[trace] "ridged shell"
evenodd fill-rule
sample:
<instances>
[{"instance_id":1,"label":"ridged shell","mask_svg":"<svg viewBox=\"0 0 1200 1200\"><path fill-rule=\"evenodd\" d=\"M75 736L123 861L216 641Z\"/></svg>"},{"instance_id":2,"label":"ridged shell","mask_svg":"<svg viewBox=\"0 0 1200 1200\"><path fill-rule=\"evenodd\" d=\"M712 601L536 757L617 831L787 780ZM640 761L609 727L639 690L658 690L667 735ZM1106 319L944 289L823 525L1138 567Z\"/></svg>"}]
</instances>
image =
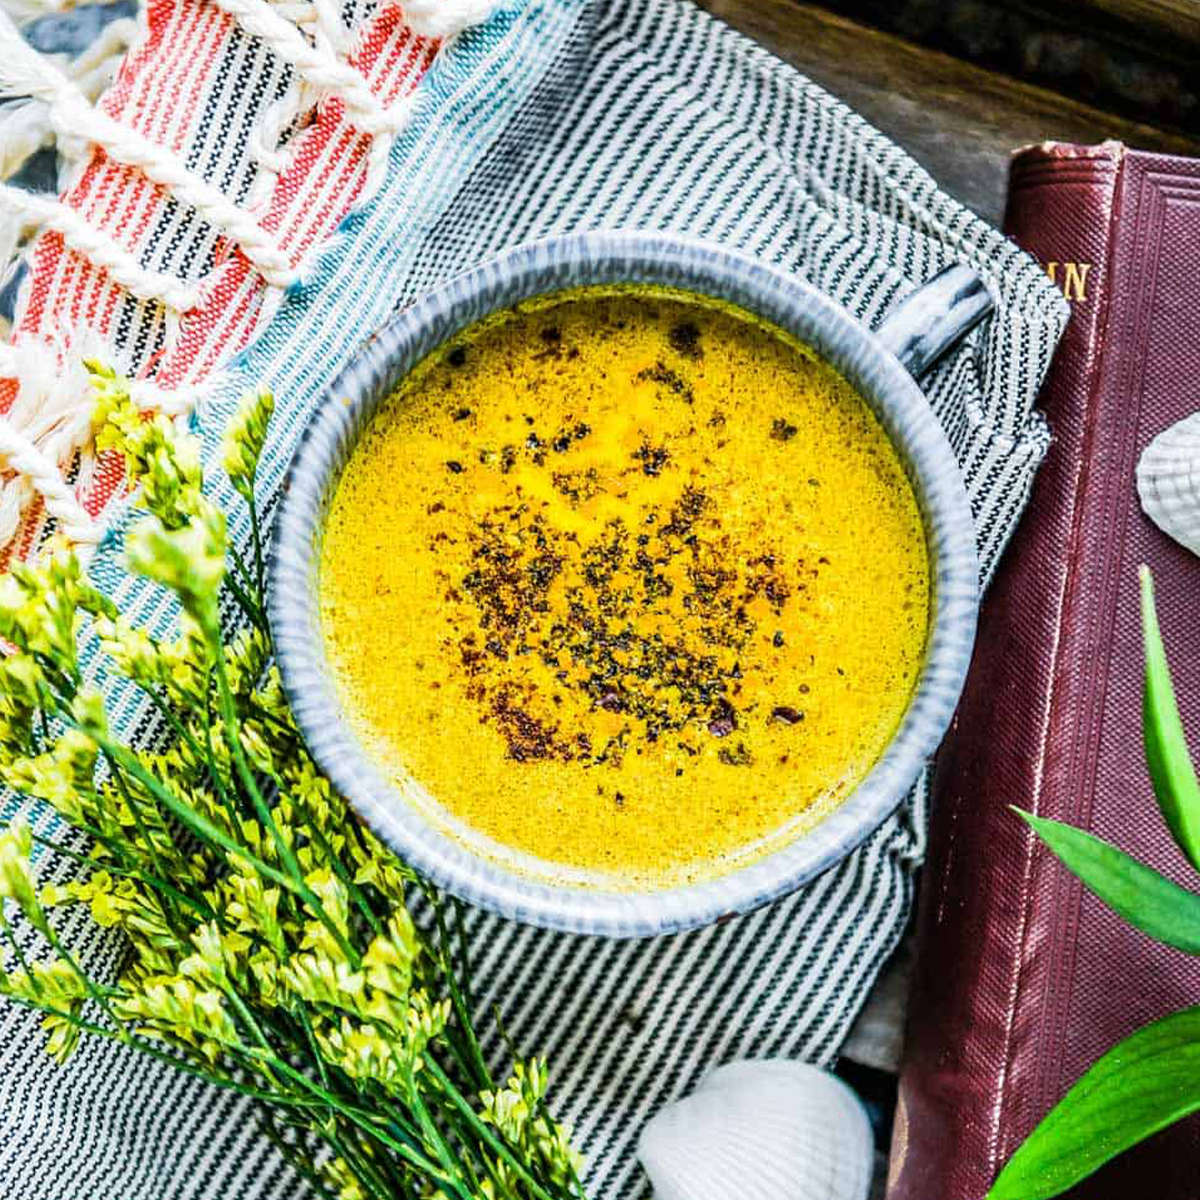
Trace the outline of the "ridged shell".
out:
<instances>
[{"instance_id":1,"label":"ridged shell","mask_svg":"<svg viewBox=\"0 0 1200 1200\"><path fill-rule=\"evenodd\" d=\"M1144 450L1137 468L1137 484L1143 510L1161 529L1194 553L1200 555L1200 413L1196 413L1162 432Z\"/></svg>"},{"instance_id":2,"label":"ridged shell","mask_svg":"<svg viewBox=\"0 0 1200 1200\"><path fill-rule=\"evenodd\" d=\"M639 1139L638 1155L653 1185L656 1200L865 1200L869 1192L874 1156L873 1137L864 1108L852 1090L833 1075L804 1063L782 1060L732 1062L710 1073L695 1093L664 1108L648 1122Z\"/></svg>"}]
</instances>

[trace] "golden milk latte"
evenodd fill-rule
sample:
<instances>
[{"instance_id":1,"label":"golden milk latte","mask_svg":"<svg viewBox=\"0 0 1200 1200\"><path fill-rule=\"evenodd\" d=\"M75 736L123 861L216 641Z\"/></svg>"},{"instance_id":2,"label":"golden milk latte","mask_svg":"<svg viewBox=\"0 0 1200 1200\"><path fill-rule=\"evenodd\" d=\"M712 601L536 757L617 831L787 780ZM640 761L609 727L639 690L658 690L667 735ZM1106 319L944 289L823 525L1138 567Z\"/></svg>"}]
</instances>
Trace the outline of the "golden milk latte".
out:
<instances>
[{"instance_id":1,"label":"golden milk latte","mask_svg":"<svg viewBox=\"0 0 1200 1200\"><path fill-rule=\"evenodd\" d=\"M423 794L462 839L493 856L616 887L670 886L718 875L794 838L844 798L876 762L906 711L923 657L929 621L929 572L923 526L911 487L888 437L852 386L805 346L736 308L663 288L582 288L523 303L472 326L413 370L369 425L337 485L321 546L320 593L323 633L345 713L368 751L410 796Z\"/></svg>"}]
</instances>

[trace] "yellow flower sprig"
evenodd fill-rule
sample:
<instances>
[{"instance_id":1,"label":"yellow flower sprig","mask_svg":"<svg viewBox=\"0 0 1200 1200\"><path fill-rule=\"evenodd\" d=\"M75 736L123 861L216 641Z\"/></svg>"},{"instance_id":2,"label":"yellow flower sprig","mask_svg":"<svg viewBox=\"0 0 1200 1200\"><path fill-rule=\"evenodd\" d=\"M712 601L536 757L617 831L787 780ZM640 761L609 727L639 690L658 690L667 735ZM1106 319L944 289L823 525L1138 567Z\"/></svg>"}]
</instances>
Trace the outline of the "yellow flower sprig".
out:
<instances>
[{"instance_id":1,"label":"yellow flower sprig","mask_svg":"<svg viewBox=\"0 0 1200 1200\"><path fill-rule=\"evenodd\" d=\"M167 639L139 625L90 584L72 551L55 543L37 566L18 565L0 581L0 635L15 650L0 660L0 781L51 806L82 838L52 841L20 822L0 831L0 998L41 1011L50 1054L66 1061L82 1035L111 1038L263 1102L263 1125L318 1193L341 1200L386 1200L409 1195L457 1200L576 1200L583 1195L569 1135L546 1111L546 1063L516 1061L499 1087L479 1049L464 988L455 972L441 899L357 821L308 754L282 693L264 615L261 534L253 490L274 404L269 391L250 395L230 425L223 460L234 491L249 507L255 555L251 566L229 544L224 513L204 493L198 442L165 419L140 413L121 377L95 364L97 444L122 452L142 510L126 539L129 568L168 590L178 601L178 630ZM110 726L102 693L86 682L82 644L150 697L166 732L153 751L132 748ZM52 914L62 905L84 905L95 924L117 931L132 950L116 980L94 979L60 941ZM415 881L434 905L431 933L421 933L406 900ZM35 851L73 867L70 878L40 885L33 864ZM237 633L221 629L221 594L231 595L244 618ZM30 933L46 944L48 957L29 956Z\"/></svg>"}]
</instances>

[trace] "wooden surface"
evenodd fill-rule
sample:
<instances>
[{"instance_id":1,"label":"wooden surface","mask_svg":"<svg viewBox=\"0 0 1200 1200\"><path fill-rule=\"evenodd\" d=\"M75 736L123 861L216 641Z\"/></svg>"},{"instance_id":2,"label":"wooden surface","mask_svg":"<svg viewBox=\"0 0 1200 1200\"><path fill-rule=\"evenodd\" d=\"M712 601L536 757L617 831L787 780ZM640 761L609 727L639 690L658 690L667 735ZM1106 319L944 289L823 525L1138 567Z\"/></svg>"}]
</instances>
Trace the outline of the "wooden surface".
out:
<instances>
[{"instance_id":1,"label":"wooden surface","mask_svg":"<svg viewBox=\"0 0 1200 1200\"><path fill-rule=\"evenodd\" d=\"M1055 94L855 23L820 7L791 0L698 0L700 5L778 55L845 102L902 146L926 167L943 188L995 225L1002 217L1009 154L1015 147L1043 140L1096 142L1111 138L1142 148L1200 155L1200 138L1113 116Z\"/></svg>"},{"instance_id":2,"label":"wooden surface","mask_svg":"<svg viewBox=\"0 0 1200 1200\"><path fill-rule=\"evenodd\" d=\"M1098 109L1157 126L1192 132L1200 128L1200 0L813 0L847 19L1051 91Z\"/></svg>"},{"instance_id":3,"label":"wooden surface","mask_svg":"<svg viewBox=\"0 0 1200 1200\"><path fill-rule=\"evenodd\" d=\"M1084 4L1095 8L1129 23L1138 29L1167 38L1180 40L1191 48L1200 45L1200 0L1079 0Z\"/></svg>"}]
</instances>

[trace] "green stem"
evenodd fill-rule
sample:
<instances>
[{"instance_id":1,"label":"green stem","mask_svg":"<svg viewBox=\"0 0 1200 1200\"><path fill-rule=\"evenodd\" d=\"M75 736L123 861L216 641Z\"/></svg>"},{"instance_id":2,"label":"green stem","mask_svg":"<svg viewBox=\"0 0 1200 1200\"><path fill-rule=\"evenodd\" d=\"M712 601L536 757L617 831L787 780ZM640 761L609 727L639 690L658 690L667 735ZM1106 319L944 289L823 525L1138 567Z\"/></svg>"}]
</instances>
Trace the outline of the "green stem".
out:
<instances>
[{"instance_id":1,"label":"green stem","mask_svg":"<svg viewBox=\"0 0 1200 1200\"><path fill-rule=\"evenodd\" d=\"M176 716L169 706L156 691L149 689L143 690L179 738L184 741L197 761L204 762L213 788L221 802L228 807L226 790L212 752L211 739L208 740L207 751L190 731Z\"/></svg>"},{"instance_id":2,"label":"green stem","mask_svg":"<svg viewBox=\"0 0 1200 1200\"><path fill-rule=\"evenodd\" d=\"M260 1128L292 1169L296 1171L323 1200L339 1200L309 1163L304 1160L302 1150L286 1141L276 1128L271 1112L260 1113ZM316 1136L325 1136L316 1130Z\"/></svg>"},{"instance_id":3,"label":"green stem","mask_svg":"<svg viewBox=\"0 0 1200 1200\"><path fill-rule=\"evenodd\" d=\"M265 1052L264 1064L269 1068L276 1058L275 1049L263 1032L258 1022L235 988L226 981L222 982L222 990L233 1006L238 1015L255 1040ZM271 1074L275 1074L272 1069Z\"/></svg>"},{"instance_id":4,"label":"green stem","mask_svg":"<svg viewBox=\"0 0 1200 1200\"><path fill-rule=\"evenodd\" d=\"M106 755L111 775L115 781L133 817L139 833L148 850L155 869L163 876L168 874L161 859L153 837L135 800L119 767ZM163 914L171 926L172 932L178 940L186 942L186 936L177 923L177 915L173 905L163 904Z\"/></svg>"},{"instance_id":5,"label":"green stem","mask_svg":"<svg viewBox=\"0 0 1200 1200\"><path fill-rule=\"evenodd\" d=\"M260 791L247 762L237 734L237 715L233 697L229 686L222 655L217 654L215 664L223 735L242 784L250 798L261 823L271 834L284 864L294 883L293 889L327 929L355 970L361 965L361 958L344 933L329 916L320 900L305 881L293 849L283 837Z\"/></svg>"},{"instance_id":6,"label":"green stem","mask_svg":"<svg viewBox=\"0 0 1200 1200\"><path fill-rule=\"evenodd\" d=\"M53 697L57 707L65 703L68 708L77 693L79 681L76 668L72 667L72 673L68 674L62 670L59 664L44 654L27 651L38 664L46 677L60 694L58 697Z\"/></svg>"},{"instance_id":7,"label":"green stem","mask_svg":"<svg viewBox=\"0 0 1200 1200\"><path fill-rule=\"evenodd\" d=\"M268 709L256 698L261 696L261 691L257 691L242 699L250 713L262 721L273 725L288 742L289 747L297 751L297 757L309 758L295 726Z\"/></svg>"},{"instance_id":8,"label":"green stem","mask_svg":"<svg viewBox=\"0 0 1200 1200\"><path fill-rule=\"evenodd\" d=\"M252 592L255 588L254 579L242 554L235 541L231 539L227 543L227 549L228 557L246 590Z\"/></svg>"},{"instance_id":9,"label":"green stem","mask_svg":"<svg viewBox=\"0 0 1200 1200\"><path fill-rule=\"evenodd\" d=\"M384 928L371 908L364 894L345 867L339 855L333 850L324 834L315 821L307 805L292 795L293 803L307 815L306 833L326 858L340 882L346 887L348 895L362 913L373 933L378 936L384 933Z\"/></svg>"},{"instance_id":10,"label":"green stem","mask_svg":"<svg viewBox=\"0 0 1200 1200\"><path fill-rule=\"evenodd\" d=\"M351 1169L359 1182L366 1187L375 1200L394 1200L386 1183L379 1177L378 1173L365 1154L352 1147L347 1139L332 1134L329 1139L330 1143Z\"/></svg>"},{"instance_id":11,"label":"green stem","mask_svg":"<svg viewBox=\"0 0 1200 1200\"><path fill-rule=\"evenodd\" d=\"M282 1060L277 1060L275 1064L280 1071L325 1101L329 1107L347 1118L366 1131L417 1169L436 1179L441 1179L439 1165L416 1149L389 1136L386 1130L380 1126L376 1117L344 1102L326 1091L305 1075Z\"/></svg>"},{"instance_id":12,"label":"green stem","mask_svg":"<svg viewBox=\"0 0 1200 1200\"><path fill-rule=\"evenodd\" d=\"M103 871L113 875L137 880L156 890L168 894L178 903L186 905L210 920L216 914L203 898L197 899L180 891L164 880L140 870L120 867L108 862L101 862L36 833L31 833L32 840L56 853L87 867L93 871Z\"/></svg>"},{"instance_id":13,"label":"green stem","mask_svg":"<svg viewBox=\"0 0 1200 1200\"><path fill-rule=\"evenodd\" d=\"M433 909L438 933L443 973L460 1026L467 1043L469 1059L469 1073L474 1072L475 1083L479 1090L493 1090L495 1085L488 1069L475 1031L468 1000L470 983L469 964L462 918L462 904L455 899L456 920L464 985L460 986L457 975L450 961L450 938L444 915L442 900L429 885L424 885L426 895Z\"/></svg>"},{"instance_id":14,"label":"green stem","mask_svg":"<svg viewBox=\"0 0 1200 1200\"><path fill-rule=\"evenodd\" d=\"M101 734L84 730L106 754L113 755L128 772L146 787L192 832L206 841L244 860L266 878L278 883L290 892L298 891L294 880L290 875L280 871L257 856L249 848L233 839L164 787L126 748L116 745Z\"/></svg>"},{"instance_id":15,"label":"green stem","mask_svg":"<svg viewBox=\"0 0 1200 1200\"><path fill-rule=\"evenodd\" d=\"M425 1055L426 1068L440 1084L448 1100L460 1111L475 1134L488 1145L527 1186L535 1200L561 1200L544 1189L512 1152L482 1120L471 1105L460 1093L438 1063L429 1055Z\"/></svg>"},{"instance_id":16,"label":"green stem","mask_svg":"<svg viewBox=\"0 0 1200 1200\"><path fill-rule=\"evenodd\" d=\"M229 795L229 790L218 766L213 741L213 716L211 704L211 666L205 676L205 696L203 713L204 725L204 745L206 766L218 799L230 815L232 821L236 824L241 815L233 797Z\"/></svg>"},{"instance_id":17,"label":"green stem","mask_svg":"<svg viewBox=\"0 0 1200 1200\"><path fill-rule=\"evenodd\" d=\"M78 1017L74 1014L44 1003L3 992L6 998L27 1009L62 1019L75 1026L83 1033L126 1045L138 1052L225 1090L235 1091L250 1098L274 1105L307 1109L329 1107L323 1101L298 1099L285 1093L269 1092L253 1088L233 1079L196 1066L174 1055L158 1049L144 1039L132 1036L121 1026L113 1030Z\"/></svg>"},{"instance_id":18,"label":"green stem","mask_svg":"<svg viewBox=\"0 0 1200 1200\"><path fill-rule=\"evenodd\" d=\"M248 490L247 499L251 520L251 525L253 548L259 596L265 595L266 591L265 557L264 558L260 521L254 491L254 482L252 478Z\"/></svg>"},{"instance_id":19,"label":"green stem","mask_svg":"<svg viewBox=\"0 0 1200 1200\"><path fill-rule=\"evenodd\" d=\"M296 1006L298 1017L305 1034L320 1077L322 1087L328 1091L330 1086L326 1064L317 1044L314 1032L307 1011L302 1002Z\"/></svg>"},{"instance_id":20,"label":"green stem","mask_svg":"<svg viewBox=\"0 0 1200 1200\"><path fill-rule=\"evenodd\" d=\"M186 743L193 756L198 759L202 758L201 747L190 732L179 719L156 689L151 687L144 687L141 689L178 738Z\"/></svg>"},{"instance_id":21,"label":"green stem","mask_svg":"<svg viewBox=\"0 0 1200 1200\"><path fill-rule=\"evenodd\" d=\"M395 1200L409 1191L401 1177L400 1168L391 1153L383 1152L372 1146L376 1153L376 1157L372 1160L387 1189L388 1200Z\"/></svg>"},{"instance_id":22,"label":"green stem","mask_svg":"<svg viewBox=\"0 0 1200 1200\"><path fill-rule=\"evenodd\" d=\"M65 947L47 920L41 924L40 929L51 947L69 967L81 981L90 998L101 1007L113 1025L119 1027L120 1023L109 1002L109 995L116 994L109 989L101 989L82 968L74 956Z\"/></svg>"},{"instance_id":23,"label":"green stem","mask_svg":"<svg viewBox=\"0 0 1200 1200\"><path fill-rule=\"evenodd\" d=\"M13 950L16 957L31 985L36 995L40 997L42 993L41 983L33 972L26 956L10 926L3 910L3 902L0 900L0 926Z\"/></svg>"},{"instance_id":24,"label":"green stem","mask_svg":"<svg viewBox=\"0 0 1200 1200\"><path fill-rule=\"evenodd\" d=\"M224 583L230 590L239 606L250 620L261 630L266 633L269 629L269 625L265 614L260 605L255 602L247 589L240 584L233 575L226 572Z\"/></svg>"},{"instance_id":25,"label":"green stem","mask_svg":"<svg viewBox=\"0 0 1200 1200\"><path fill-rule=\"evenodd\" d=\"M416 1082L414 1068L410 1065L406 1071L406 1081L411 1104L427 1144L431 1143L447 1172L461 1178L461 1171L449 1148L432 1118L422 1098ZM457 1180L454 1189L458 1191Z\"/></svg>"},{"instance_id":26,"label":"green stem","mask_svg":"<svg viewBox=\"0 0 1200 1200\"><path fill-rule=\"evenodd\" d=\"M222 990L230 1001L257 1043L271 1056L275 1055L275 1049L263 1033L257 1021L235 989L226 980L222 982Z\"/></svg>"}]
</instances>

